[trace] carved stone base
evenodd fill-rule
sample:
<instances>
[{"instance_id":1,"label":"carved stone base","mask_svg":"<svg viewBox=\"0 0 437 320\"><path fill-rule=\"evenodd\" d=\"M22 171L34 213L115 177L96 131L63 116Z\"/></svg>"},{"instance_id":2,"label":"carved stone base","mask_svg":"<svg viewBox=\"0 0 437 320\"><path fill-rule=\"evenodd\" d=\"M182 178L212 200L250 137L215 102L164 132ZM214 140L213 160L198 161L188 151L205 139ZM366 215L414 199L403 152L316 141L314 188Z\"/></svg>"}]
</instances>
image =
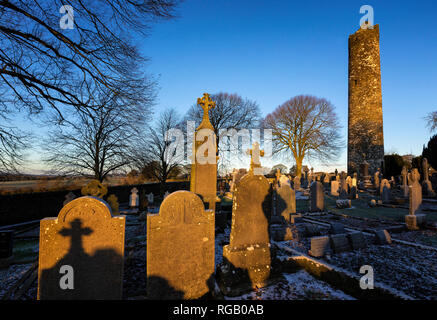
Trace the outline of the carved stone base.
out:
<instances>
[{"instance_id":1,"label":"carved stone base","mask_svg":"<svg viewBox=\"0 0 437 320\"><path fill-rule=\"evenodd\" d=\"M424 214L416 214L414 215L406 215L405 217L406 225L409 230L418 230L426 224L426 215Z\"/></svg>"},{"instance_id":2,"label":"carved stone base","mask_svg":"<svg viewBox=\"0 0 437 320\"><path fill-rule=\"evenodd\" d=\"M243 272L246 273L251 284L252 288L265 286L269 277L271 268L271 263L270 244L258 244L250 245L238 248L231 248L230 245L224 246L223 251L223 256L233 268L242 269Z\"/></svg>"}]
</instances>

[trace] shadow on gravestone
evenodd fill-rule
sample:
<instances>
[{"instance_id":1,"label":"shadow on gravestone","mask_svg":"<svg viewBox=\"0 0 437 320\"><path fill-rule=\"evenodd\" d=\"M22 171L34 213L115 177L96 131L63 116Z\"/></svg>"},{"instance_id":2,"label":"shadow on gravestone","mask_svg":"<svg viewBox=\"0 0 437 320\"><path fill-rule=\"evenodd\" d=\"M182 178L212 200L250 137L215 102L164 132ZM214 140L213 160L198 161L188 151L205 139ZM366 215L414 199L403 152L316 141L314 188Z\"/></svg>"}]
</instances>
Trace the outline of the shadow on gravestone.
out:
<instances>
[{"instance_id":1,"label":"shadow on gravestone","mask_svg":"<svg viewBox=\"0 0 437 320\"><path fill-rule=\"evenodd\" d=\"M93 197L84 197L74 200L61 210L58 218L46 218L41 221L40 249L38 279L38 300L120 300L122 296L123 272L124 234L125 221L124 217L112 218L108 205L101 200ZM97 222L101 222L93 230L92 226Z\"/></svg>"},{"instance_id":2,"label":"shadow on gravestone","mask_svg":"<svg viewBox=\"0 0 437 320\"><path fill-rule=\"evenodd\" d=\"M272 187L264 176L254 175L249 173L240 180L237 184L234 196L234 202L232 216L232 226L229 245L223 246L223 264L217 269L218 273L217 275L220 288L224 294L234 296L257 287L262 287L268 284L272 280L270 271L274 253L270 245L270 223L272 204Z\"/></svg>"},{"instance_id":3,"label":"shadow on gravestone","mask_svg":"<svg viewBox=\"0 0 437 320\"><path fill-rule=\"evenodd\" d=\"M192 192L186 191L178 191L169 195L162 203L158 215L148 215L147 220L147 298L156 300L167 299L195 299L208 297L213 290L214 258L215 243L214 212L210 210L205 210L204 204L199 196Z\"/></svg>"},{"instance_id":4,"label":"shadow on gravestone","mask_svg":"<svg viewBox=\"0 0 437 320\"><path fill-rule=\"evenodd\" d=\"M115 250L109 249L99 249L91 256L84 251L82 238L92 234L93 230L87 227L83 228L81 219L75 219L70 224L72 228L63 228L58 232L61 236L70 238L70 248L65 256L50 269L40 270L38 299L45 300L96 300L121 299L122 277L119 266L123 263L123 258ZM74 287L62 289L61 284L64 273L61 268L64 266L71 266L73 274L72 283Z\"/></svg>"}]
</instances>

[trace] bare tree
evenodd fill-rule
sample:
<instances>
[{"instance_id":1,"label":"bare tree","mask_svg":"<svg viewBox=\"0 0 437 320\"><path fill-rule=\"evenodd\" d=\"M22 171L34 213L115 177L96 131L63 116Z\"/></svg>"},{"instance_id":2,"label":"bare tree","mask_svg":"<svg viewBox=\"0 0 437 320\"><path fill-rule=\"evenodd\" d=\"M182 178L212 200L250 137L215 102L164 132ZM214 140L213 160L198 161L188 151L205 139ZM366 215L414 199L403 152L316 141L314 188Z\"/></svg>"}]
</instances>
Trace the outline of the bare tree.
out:
<instances>
[{"instance_id":1,"label":"bare tree","mask_svg":"<svg viewBox=\"0 0 437 320\"><path fill-rule=\"evenodd\" d=\"M44 160L53 168L53 172L72 175L93 175L96 180L103 181L111 173L127 168L133 161L132 157L133 151L138 145L138 138L142 129L145 125L153 101L155 97L154 82L143 83L137 82L136 91L132 91L127 95L114 95L108 90L107 94L101 93L98 97L99 108L89 109L85 112L78 112L67 118L62 125L55 126L49 134L42 147L46 150L46 156Z\"/></svg>"},{"instance_id":2,"label":"bare tree","mask_svg":"<svg viewBox=\"0 0 437 320\"><path fill-rule=\"evenodd\" d=\"M2 120L0 123L0 174L4 174L13 172L18 173L18 167L23 164L24 158L23 153L23 149L27 147L29 142L29 136L22 131L18 128L9 124L9 118L6 113L0 111L0 120Z\"/></svg>"},{"instance_id":3,"label":"bare tree","mask_svg":"<svg viewBox=\"0 0 437 320\"><path fill-rule=\"evenodd\" d=\"M273 153L278 154L291 152L296 164L296 172L299 177L301 176L302 164L304 158L316 158L326 161L334 159L342 146L339 131L340 127L338 118L333 107L327 100L309 96L301 95L290 99L278 107L273 112L266 116L263 123L264 127L272 130L273 148Z\"/></svg>"},{"instance_id":4,"label":"bare tree","mask_svg":"<svg viewBox=\"0 0 437 320\"><path fill-rule=\"evenodd\" d=\"M425 118L426 122L427 120L427 125L432 133L436 128L437 130L437 111L436 111L429 113Z\"/></svg>"},{"instance_id":5,"label":"bare tree","mask_svg":"<svg viewBox=\"0 0 437 320\"><path fill-rule=\"evenodd\" d=\"M7 94L0 99L0 105L7 110L11 106L22 107L34 114L50 107L57 112L59 122L64 120L63 106L68 107L68 112L72 112L71 108L78 110L99 107L98 98L92 96L93 92L110 92L123 95L130 91L129 83L125 83L124 71L130 64L140 62L144 60L137 50L131 39L134 34L147 34L152 20L172 18L178 0L153 0L149 1L107 0L96 2L92 0L49 0L45 1L21 0L12 1L0 0L0 80L0 89L7 89ZM61 28L61 18L67 14L74 13L72 30ZM60 8L65 5L70 6L66 13L60 14Z\"/></svg>"},{"instance_id":6,"label":"bare tree","mask_svg":"<svg viewBox=\"0 0 437 320\"><path fill-rule=\"evenodd\" d=\"M184 136L181 130L181 124L180 117L175 109L167 109L162 111L154 126L150 127L143 138L142 148L137 148L134 157L136 159L137 167L141 169L145 177L152 177L160 182L160 194L163 195L165 191L165 184L168 178L175 175L180 172L180 166L184 161Z\"/></svg>"},{"instance_id":7,"label":"bare tree","mask_svg":"<svg viewBox=\"0 0 437 320\"><path fill-rule=\"evenodd\" d=\"M221 144L223 138L220 134L220 130L226 130L233 129L237 130L244 129L249 129L259 127L259 122L261 118L261 114L258 104L254 101L248 99L244 99L239 95L220 92L211 96L211 99L216 103L215 107L209 110L209 117L216 136L217 150L217 155L218 155L233 148L238 148L238 146L234 146L230 144ZM191 106L185 118L185 119L195 121L198 126L203 118L203 110L198 104ZM221 157L219 161L224 165L223 161L225 157Z\"/></svg>"}]
</instances>

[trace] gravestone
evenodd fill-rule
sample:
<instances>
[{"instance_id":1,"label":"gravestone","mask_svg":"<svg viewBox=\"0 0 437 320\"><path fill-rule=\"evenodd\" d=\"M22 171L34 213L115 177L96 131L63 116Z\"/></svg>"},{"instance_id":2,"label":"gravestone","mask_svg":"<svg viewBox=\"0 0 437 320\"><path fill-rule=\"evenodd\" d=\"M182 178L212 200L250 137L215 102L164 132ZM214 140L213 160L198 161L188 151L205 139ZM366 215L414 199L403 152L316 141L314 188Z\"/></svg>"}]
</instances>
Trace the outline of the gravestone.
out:
<instances>
[{"instance_id":1,"label":"gravestone","mask_svg":"<svg viewBox=\"0 0 437 320\"><path fill-rule=\"evenodd\" d=\"M390 188L386 186L383 186L382 182L381 184L382 188L381 199L383 204L387 204L390 203Z\"/></svg>"},{"instance_id":2,"label":"gravestone","mask_svg":"<svg viewBox=\"0 0 437 320\"><path fill-rule=\"evenodd\" d=\"M39 259L38 272L38 300L79 300L122 299L125 228L125 216L112 217L109 205L101 199L94 197L86 196L75 199L62 208L57 218L45 218L40 221Z\"/></svg>"},{"instance_id":3,"label":"gravestone","mask_svg":"<svg viewBox=\"0 0 437 320\"><path fill-rule=\"evenodd\" d=\"M335 253L339 253L352 250L346 234L334 234L330 236L331 242L331 246L334 252Z\"/></svg>"},{"instance_id":4,"label":"gravestone","mask_svg":"<svg viewBox=\"0 0 437 320\"><path fill-rule=\"evenodd\" d=\"M331 192L330 192L332 196L339 196L339 182L337 180L333 180L332 182L331 180Z\"/></svg>"},{"instance_id":5,"label":"gravestone","mask_svg":"<svg viewBox=\"0 0 437 320\"><path fill-rule=\"evenodd\" d=\"M140 193L139 202L139 209L142 211L147 210L149 204L145 189L142 189Z\"/></svg>"},{"instance_id":6,"label":"gravestone","mask_svg":"<svg viewBox=\"0 0 437 320\"><path fill-rule=\"evenodd\" d=\"M84 196L91 196L95 197L100 198L102 199L107 193L108 192L107 187L102 184L99 180L93 180L90 182L81 189L81 194Z\"/></svg>"},{"instance_id":7,"label":"gravestone","mask_svg":"<svg viewBox=\"0 0 437 320\"><path fill-rule=\"evenodd\" d=\"M287 184L281 184L281 186L275 190L275 201L276 207L275 205L276 216L281 220L279 221L283 223L290 222L290 216L296 213L296 202L295 193L293 189Z\"/></svg>"},{"instance_id":8,"label":"gravestone","mask_svg":"<svg viewBox=\"0 0 437 320\"><path fill-rule=\"evenodd\" d=\"M107 197L107 201L111 208L113 216L114 215L118 215L119 213L119 207L118 198L113 194L112 194Z\"/></svg>"},{"instance_id":9,"label":"gravestone","mask_svg":"<svg viewBox=\"0 0 437 320\"><path fill-rule=\"evenodd\" d=\"M340 188L339 193L340 191L340 195L339 195L341 199L345 199L349 198L348 189L348 185L346 179L346 173L342 172L340 178Z\"/></svg>"},{"instance_id":10,"label":"gravestone","mask_svg":"<svg viewBox=\"0 0 437 320\"><path fill-rule=\"evenodd\" d=\"M268 231L269 225L271 205L271 192L268 180L263 175L254 175L250 173L240 180L237 184L234 196L234 201L232 213L232 225L230 237L230 244L223 247L223 255L225 262L234 273L236 269L243 273L244 278L232 283L239 286L245 283L250 287L262 287L267 283L270 273L271 257L270 250L269 235Z\"/></svg>"},{"instance_id":11,"label":"gravestone","mask_svg":"<svg viewBox=\"0 0 437 320\"><path fill-rule=\"evenodd\" d=\"M76 195L72 192L70 191L65 197L65 199L63 203L63 207L64 206L68 203L76 198Z\"/></svg>"},{"instance_id":12,"label":"gravestone","mask_svg":"<svg viewBox=\"0 0 437 320\"><path fill-rule=\"evenodd\" d=\"M158 215L147 215L147 299L196 299L208 294L211 289L211 282L214 272L215 229L214 222L214 211L204 209L204 205L199 196L192 192L186 191L176 191L168 196L162 203Z\"/></svg>"},{"instance_id":13,"label":"gravestone","mask_svg":"<svg viewBox=\"0 0 437 320\"><path fill-rule=\"evenodd\" d=\"M294 189L295 191L299 191L301 188L301 182L299 177L297 176L293 179Z\"/></svg>"},{"instance_id":14,"label":"gravestone","mask_svg":"<svg viewBox=\"0 0 437 320\"><path fill-rule=\"evenodd\" d=\"M131 189L131 193L129 197L129 207L131 208L135 208L139 207L139 200L138 189L135 187Z\"/></svg>"},{"instance_id":15,"label":"gravestone","mask_svg":"<svg viewBox=\"0 0 437 320\"><path fill-rule=\"evenodd\" d=\"M422 162L422 166L424 174L424 177L422 183L422 190L423 196L428 197L435 197L435 195L434 190L433 190L431 181L429 179L429 169L428 160L425 158L423 158Z\"/></svg>"},{"instance_id":16,"label":"gravestone","mask_svg":"<svg viewBox=\"0 0 437 320\"><path fill-rule=\"evenodd\" d=\"M348 193L349 193L352 186L352 178L349 176L347 176L345 181L347 185Z\"/></svg>"},{"instance_id":17,"label":"gravestone","mask_svg":"<svg viewBox=\"0 0 437 320\"><path fill-rule=\"evenodd\" d=\"M315 181L311 183L310 190L310 212L320 212L324 211L324 191L322 183L319 182L319 181Z\"/></svg>"},{"instance_id":18,"label":"gravestone","mask_svg":"<svg viewBox=\"0 0 437 320\"><path fill-rule=\"evenodd\" d=\"M154 197L153 193L149 193L148 195L147 193L147 198L149 205L153 204L154 202Z\"/></svg>"},{"instance_id":19,"label":"gravestone","mask_svg":"<svg viewBox=\"0 0 437 320\"><path fill-rule=\"evenodd\" d=\"M353 201L353 199L357 199L358 197L358 191L357 186L352 186L350 192L349 196L351 200L352 199Z\"/></svg>"},{"instance_id":20,"label":"gravestone","mask_svg":"<svg viewBox=\"0 0 437 320\"><path fill-rule=\"evenodd\" d=\"M309 185L308 174L309 170L307 166L304 166L304 179L302 184L301 185L303 189L307 189Z\"/></svg>"},{"instance_id":21,"label":"gravestone","mask_svg":"<svg viewBox=\"0 0 437 320\"><path fill-rule=\"evenodd\" d=\"M365 237L363 233L358 231L355 231L348 234L350 244L353 250L362 249L366 247L366 242Z\"/></svg>"},{"instance_id":22,"label":"gravestone","mask_svg":"<svg viewBox=\"0 0 437 320\"><path fill-rule=\"evenodd\" d=\"M408 197L409 188L408 187L407 178L408 172L406 167L404 166L403 166L401 174L402 176L402 184L401 188L403 192L403 196L406 197Z\"/></svg>"},{"instance_id":23,"label":"gravestone","mask_svg":"<svg viewBox=\"0 0 437 320\"><path fill-rule=\"evenodd\" d=\"M344 225L342 223L338 223L335 222L331 223L330 222L330 226L329 233L332 234L339 234L346 233L345 228L344 230Z\"/></svg>"},{"instance_id":24,"label":"gravestone","mask_svg":"<svg viewBox=\"0 0 437 320\"><path fill-rule=\"evenodd\" d=\"M289 178L285 175L281 175L279 179L279 184L280 186L285 185L291 186Z\"/></svg>"},{"instance_id":25,"label":"gravestone","mask_svg":"<svg viewBox=\"0 0 437 320\"><path fill-rule=\"evenodd\" d=\"M330 186L330 174L328 173L327 172L324 176L323 181L324 186L327 190Z\"/></svg>"},{"instance_id":26,"label":"gravestone","mask_svg":"<svg viewBox=\"0 0 437 320\"><path fill-rule=\"evenodd\" d=\"M426 225L426 215L421 213L420 212L422 201L422 188L419 182L420 178L420 175L417 168L414 168L411 173L410 177L411 181L411 185L409 187L409 214L405 216L406 225L409 230L418 230L422 226Z\"/></svg>"},{"instance_id":27,"label":"gravestone","mask_svg":"<svg viewBox=\"0 0 437 320\"><path fill-rule=\"evenodd\" d=\"M200 195L202 200L207 206L207 208L215 211L216 202L218 201L217 192L217 164L218 156L216 156L217 145L216 136L212 125L209 118L209 110L215 107L215 102L210 98L209 94L205 93L202 98L197 99L197 104L200 105L203 110L203 117L201 122L194 134L193 150L191 160L191 168L190 191Z\"/></svg>"},{"instance_id":28,"label":"gravestone","mask_svg":"<svg viewBox=\"0 0 437 320\"><path fill-rule=\"evenodd\" d=\"M340 200L336 200L336 207L340 209L351 208L351 200L347 199L338 199Z\"/></svg>"},{"instance_id":29,"label":"gravestone","mask_svg":"<svg viewBox=\"0 0 437 320\"><path fill-rule=\"evenodd\" d=\"M330 244L330 240L329 236L319 236L317 237L312 237L311 240L311 248L308 253L312 256L315 257L322 257L326 254L331 250Z\"/></svg>"},{"instance_id":30,"label":"gravestone","mask_svg":"<svg viewBox=\"0 0 437 320\"><path fill-rule=\"evenodd\" d=\"M377 244L384 245L391 244L392 242L391 237L388 231L386 230L379 230L375 231L375 243Z\"/></svg>"},{"instance_id":31,"label":"gravestone","mask_svg":"<svg viewBox=\"0 0 437 320\"><path fill-rule=\"evenodd\" d=\"M379 184L379 194L382 195L384 187L388 188L389 190L391 187L389 181L386 179L382 179Z\"/></svg>"},{"instance_id":32,"label":"gravestone","mask_svg":"<svg viewBox=\"0 0 437 320\"><path fill-rule=\"evenodd\" d=\"M382 189L380 189L380 173L379 169L380 171L379 167L378 169L374 174L374 185L375 189L380 190L380 193Z\"/></svg>"}]
</instances>

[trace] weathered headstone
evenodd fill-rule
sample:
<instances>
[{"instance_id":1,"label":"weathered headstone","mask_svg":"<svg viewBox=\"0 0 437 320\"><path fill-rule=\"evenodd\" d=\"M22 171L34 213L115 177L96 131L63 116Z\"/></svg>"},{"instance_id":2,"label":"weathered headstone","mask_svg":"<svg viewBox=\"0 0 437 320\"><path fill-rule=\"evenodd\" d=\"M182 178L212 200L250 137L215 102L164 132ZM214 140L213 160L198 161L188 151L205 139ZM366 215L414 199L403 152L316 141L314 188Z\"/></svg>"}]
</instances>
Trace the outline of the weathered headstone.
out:
<instances>
[{"instance_id":1,"label":"weathered headstone","mask_svg":"<svg viewBox=\"0 0 437 320\"><path fill-rule=\"evenodd\" d=\"M294 189L295 191L299 191L301 188L301 182L299 177L297 175L293 180L294 185Z\"/></svg>"},{"instance_id":2,"label":"weathered headstone","mask_svg":"<svg viewBox=\"0 0 437 320\"><path fill-rule=\"evenodd\" d=\"M337 180L333 180L332 182L331 180L331 192L330 192L332 196L339 196L339 182Z\"/></svg>"},{"instance_id":3,"label":"weathered headstone","mask_svg":"<svg viewBox=\"0 0 437 320\"><path fill-rule=\"evenodd\" d=\"M336 200L336 207L340 209L351 208L351 200L347 199L338 199L340 200Z\"/></svg>"},{"instance_id":4,"label":"weathered headstone","mask_svg":"<svg viewBox=\"0 0 437 320\"><path fill-rule=\"evenodd\" d=\"M425 158L423 158L422 165L424 176L422 183L422 190L423 196L428 197L435 197L435 193L432 187L432 184L430 180L429 179L429 169L428 160Z\"/></svg>"},{"instance_id":5,"label":"weathered headstone","mask_svg":"<svg viewBox=\"0 0 437 320\"><path fill-rule=\"evenodd\" d=\"M344 225L342 223L338 223L335 222L331 223L330 222L330 226L329 233L332 234L339 234L346 233L345 228L344 230Z\"/></svg>"},{"instance_id":6,"label":"weathered headstone","mask_svg":"<svg viewBox=\"0 0 437 320\"><path fill-rule=\"evenodd\" d=\"M148 215L147 220L147 298L152 299L194 299L199 298L209 293L211 289L211 282L214 272L215 229L214 222L214 211L204 209L204 205L200 197L190 191L178 191L169 195L162 203L158 215Z\"/></svg>"},{"instance_id":7,"label":"weathered headstone","mask_svg":"<svg viewBox=\"0 0 437 320\"><path fill-rule=\"evenodd\" d=\"M190 191L200 195L204 203L207 204L208 209L215 210L216 202L218 201L217 192L217 162L218 158L216 155L217 146L216 141L216 136L212 125L209 118L209 110L215 107L215 102L210 98L209 94L205 93L202 98L197 99L197 104L201 106L203 110L203 117L201 122L194 134L194 138L192 158L191 169Z\"/></svg>"},{"instance_id":8,"label":"weathered headstone","mask_svg":"<svg viewBox=\"0 0 437 320\"><path fill-rule=\"evenodd\" d=\"M154 197L153 193L149 193L148 195L147 193L147 199L149 204L153 204L154 202Z\"/></svg>"},{"instance_id":9,"label":"weathered headstone","mask_svg":"<svg viewBox=\"0 0 437 320\"><path fill-rule=\"evenodd\" d=\"M111 208L113 216L114 215L118 215L119 213L119 207L118 198L113 194L112 194L107 197L107 201Z\"/></svg>"},{"instance_id":10,"label":"weathered headstone","mask_svg":"<svg viewBox=\"0 0 437 320\"><path fill-rule=\"evenodd\" d=\"M135 208L139 207L139 200L138 189L135 187L131 189L131 193L129 197L129 207L131 208Z\"/></svg>"},{"instance_id":11,"label":"weathered headstone","mask_svg":"<svg viewBox=\"0 0 437 320\"><path fill-rule=\"evenodd\" d=\"M352 232L348 234L349 239L351 246L353 250L361 249L366 247L366 242L364 234L361 232L355 231L357 232Z\"/></svg>"},{"instance_id":12,"label":"weathered headstone","mask_svg":"<svg viewBox=\"0 0 437 320\"><path fill-rule=\"evenodd\" d=\"M391 237L388 231L386 230L379 230L375 231L375 243L378 244L384 245L389 244L391 244Z\"/></svg>"},{"instance_id":13,"label":"weathered headstone","mask_svg":"<svg viewBox=\"0 0 437 320\"><path fill-rule=\"evenodd\" d=\"M39 261L38 280L38 300L73 300L122 299L125 221L125 216L112 217L109 205L100 198L86 196L78 198L68 203L60 212L57 218L44 218L40 223Z\"/></svg>"},{"instance_id":14,"label":"weathered headstone","mask_svg":"<svg viewBox=\"0 0 437 320\"><path fill-rule=\"evenodd\" d=\"M411 230L417 230L426 223L426 215L420 213L420 209L422 202L422 188L419 182L420 178L420 173L419 175L418 169L414 168L412 171L410 176L411 180L411 184L409 187L409 214L405 216L406 224L407 228Z\"/></svg>"},{"instance_id":15,"label":"weathered headstone","mask_svg":"<svg viewBox=\"0 0 437 320\"><path fill-rule=\"evenodd\" d=\"M403 195L404 197L408 197L409 188L408 187L407 178L408 172L406 167L404 166L403 166L401 174L402 176L402 187Z\"/></svg>"},{"instance_id":16,"label":"weathered headstone","mask_svg":"<svg viewBox=\"0 0 437 320\"><path fill-rule=\"evenodd\" d=\"M324 191L322 183L319 182L319 181L315 181L311 183L310 190L310 212L319 212L324 211Z\"/></svg>"},{"instance_id":17,"label":"weathered headstone","mask_svg":"<svg viewBox=\"0 0 437 320\"><path fill-rule=\"evenodd\" d=\"M232 225L230 237L230 244L223 247L223 258L230 264L232 268L242 269L246 273L250 283L247 284L253 287L261 287L265 285L269 277L271 260L268 227L271 211L271 192L269 183L265 177L261 175L254 175L250 173L240 180L237 184L234 196L234 201L232 213Z\"/></svg>"},{"instance_id":18,"label":"weathered headstone","mask_svg":"<svg viewBox=\"0 0 437 320\"><path fill-rule=\"evenodd\" d=\"M65 197L65 199L63 203L63 207L64 206L68 203L76 198L76 195L72 192L70 191Z\"/></svg>"},{"instance_id":19,"label":"weathered headstone","mask_svg":"<svg viewBox=\"0 0 437 320\"><path fill-rule=\"evenodd\" d=\"M382 190L381 199L383 204L387 204L390 203L390 188L386 187L388 186L383 186Z\"/></svg>"},{"instance_id":20,"label":"weathered headstone","mask_svg":"<svg viewBox=\"0 0 437 320\"><path fill-rule=\"evenodd\" d=\"M281 186L275 190L275 202L276 206L275 207L276 215L280 220L280 222L290 222L290 216L296 212L296 202L295 193L293 189L287 184L281 184Z\"/></svg>"},{"instance_id":21,"label":"weathered headstone","mask_svg":"<svg viewBox=\"0 0 437 320\"><path fill-rule=\"evenodd\" d=\"M346 234L334 234L330 236L332 249L333 249L334 253L339 253L352 250L351 249L351 247L349 243L348 238Z\"/></svg>"},{"instance_id":22,"label":"weathered headstone","mask_svg":"<svg viewBox=\"0 0 437 320\"><path fill-rule=\"evenodd\" d=\"M375 189L380 190L380 173L379 169L380 171L379 167L378 169L374 174L374 185Z\"/></svg>"},{"instance_id":23,"label":"weathered headstone","mask_svg":"<svg viewBox=\"0 0 437 320\"><path fill-rule=\"evenodd\" d=\"M309 250L309 254L314 257L323 257L324 255L330 251L330 240L329 236L320 236L316 237L312 237L311 240L311 249Z\"/></svg>"},{"instance_id":24,"label":"weathered headstone","mask_svg":"<svg viewBox=\"0 0 437 320\"><path fill-rule=\"evenodd\" d=\"M386 179L382 179L379 183L379 194L382 195L383 191L383 190L385 187L389 189L391 188L389 181Z\"/></svg>"}]
</instances>

